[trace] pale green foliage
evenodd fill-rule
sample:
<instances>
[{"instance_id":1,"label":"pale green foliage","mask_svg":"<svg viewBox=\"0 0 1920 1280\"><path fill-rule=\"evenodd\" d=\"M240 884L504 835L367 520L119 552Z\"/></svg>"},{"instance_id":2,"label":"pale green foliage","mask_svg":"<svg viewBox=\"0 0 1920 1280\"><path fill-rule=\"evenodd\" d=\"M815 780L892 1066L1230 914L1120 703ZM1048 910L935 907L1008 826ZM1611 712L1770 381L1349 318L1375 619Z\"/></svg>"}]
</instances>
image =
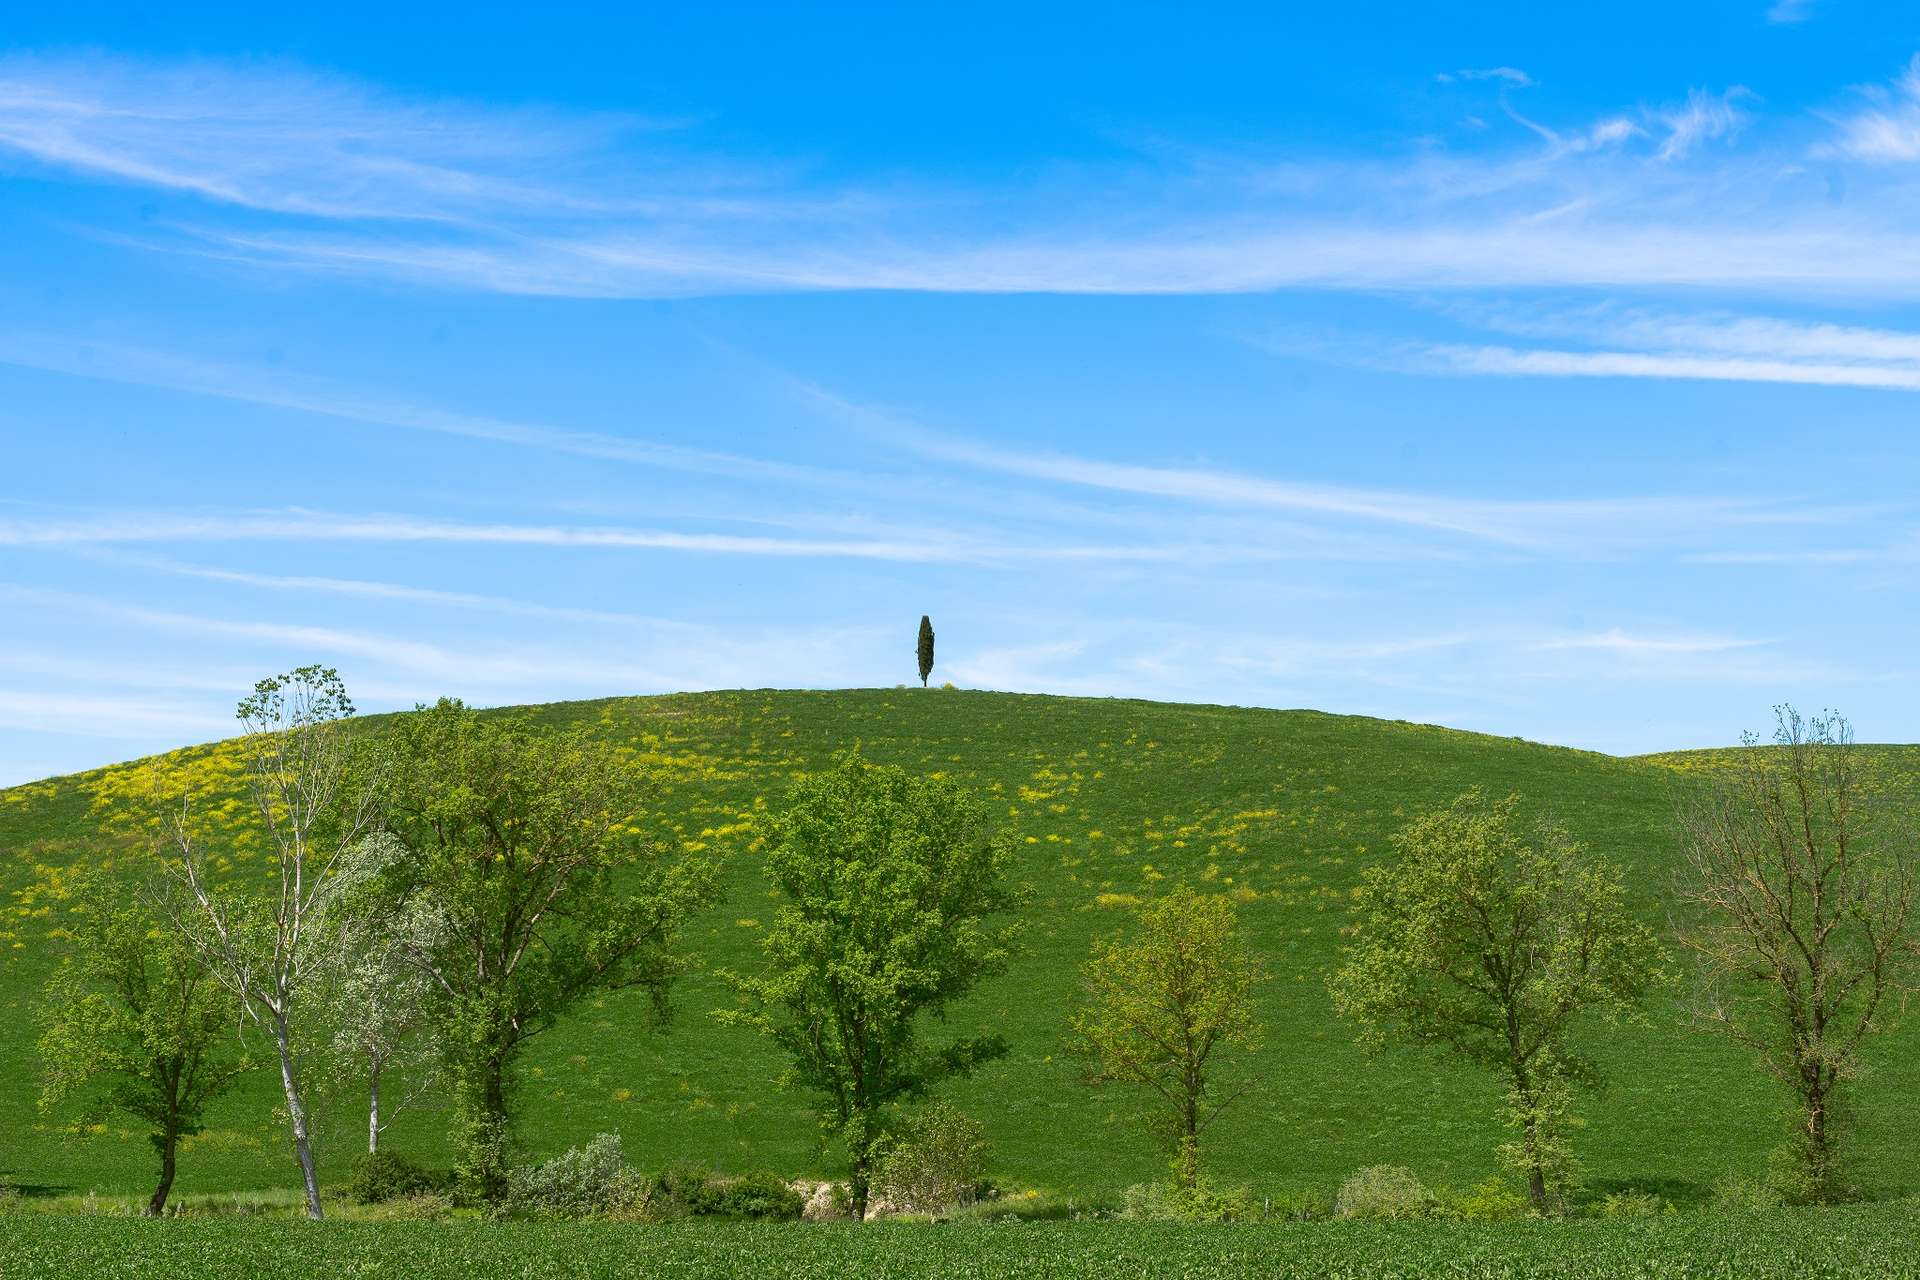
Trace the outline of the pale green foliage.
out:
<instances>
[{"instance_id":1,"label":"pale green foliage","mask_svg":"<svg viewBox=\"0 0 1920 1280\"><path fill-rule=\"evenodd\" d=\"M249 1065L237 1043L238 1002L209 972L202 957L168 922L149 895L115 878L113 871L76 869L59 876L40 899L59 911L57 933L70 944L48 982L44 996L45 1024L38 1044L43 1071L40 1107L47 1112L69 1111L81 1123L100 1122L117 1111L146 1122L161 1165L160 1179L148 1206L150 1214L162 1211L172 1184L180 1139L198 1132L204 1110Z\"/></svg>"},{"instance_id":2,"label":"pale green foliage","mask_svg":"<svg viewBox=\"0 0 1920 1280\"><path fill-rule=\"evenodd\" d=\"M1260 1045L1262 1032L1254 1007L1254 991L1268 974L1240 937L1234 901L1222 895L1203 895L1183 885L1141 909L1134 931L1120 938L1096 941L1082 976L1084 1005L1071 1019L1070 1049L1085 1060L1090 1082L1116 1081L1144 1087L1155 1097L1148 1118L1169 1147L1176 1186L1190 1189L1199 1185L1199 1136L1222 1112L1253 1085L1249 1061Z\"/></svg>"},{"instance_id":3,"label":"pale green foliage","mask_svg":"<svg viewBox=\"0 0 1920 1280\"><path fill-rule=\"evenodd\" d=\"M323 1002L326 1023L332 1027L331 1065L336 1084L364 1087L369 1095L369 1151L377 1148L379 1135L403 1106L436 1081L440 1050L431 1026L440 992L430 973L414 957L435 954L446 938L445 910L424 895L405 896L406 850L391 834L381 830L358 842L341 873L353 884L339 937L340 959L331 971ZM399 1093L384 1087L398 1074L407 1086Z\"/></svg>"},{"instance_id":4,"label":"pale green foliage","mask_svg":"<svg viewBox=\"0 0 1920 1280\"><path fill-rule=\"evenodd\" d=\"M1250 1221L1261 1216L1262 1211L1247 1188L1218 1189L1202 1177L1192 1185L1185 1186L1163 1181L1130 1186L1123 1193L1119 1217L1131 1221L1217 1223Z\"/></svg>"},{"instance_id":5,"label":"pale green foliage","mask_svg":"<svg viewBox=\"0 0 1920 1280\"><path fill-rule=\"evenodd\" d=\"M849 753L833 769L799 779L772 833L765 872L783 898L761 940L768 965L760 976L726 975L741 1000L737 1009L717 1011L724 1021L758 1029L789 1055L791 1081L817 1093L822 1124L846 1143L851 1159L855 1215L863 1217L875 1160L885 1140L889 1109L1006 1052L1005 1041L990 1035L928 1043L925 1024L1007 966L1017 925L1000 921L1022 896L1008 879L1014 856L1009 841L983 833L978 801L947 779L918 777Z\"/></svg>"},{"instance_id":6,"label":"pale green foliage","mask_svg":"<svg viewBox=\"0 0 1920 1280\"><path fill-rule=\"evenodd\" d=\"M1390 1165L1375 1165L1357 1171L1342 1183L1335 1200L1334 1215L1339 1218L1415 1219L1432 1216L1438 1201L1413 1172L1403 1167Z\"/></svg>"},{"instance_id":7,"label":"pale green foliage","mask_svg":"<svg viewBox=\"0 0 1920 1280\"><path fill-rule=\"evenodd\" d=\"M1468 1222L1504 1222L1528 1216L1531 1212L1528 1199L1502 1179L1492 1178L1481 1182L1446 1206L1449 1215Z\"/></svg>"},{"instance_id":8,"label":"pale green foliage","mask_svg":"<svg viewBox=\"0 0 1920 1280\"><path fill-rule=\"evenodd\" d=\"M1526 1172L1537 1209L1564 1190L1574 1168L1568 1139L1570 1087L1595 1082L1591 1066L1571 1043L1581 1014L1627 1015L1658 977L1658 945L1651 931L1632 917L1618 869L1576 844L1556 825L1541 823L1529 840L1517 819L1517 796L1489 804L1474 790L1444 808L1414 818L1393 837L1394 859L1368 871L1360 890L1344 964L1331 981L1336 1007L1360 1023L1362 1040L1377 1045L1396 1038L1447 1048L1499 1074L1509 1088L1508 1115L1519 1135L1508 1157Z\"/></svg>"},{"instance_id":9,"label":"pale green foliage","mask_svg":"<svg viewBox=\"0 0 1920 1280\"><path fill-rule=\"evenodd\" d=\"M344 959L339 944L346 904L357 884L348 869L371 817L372 785L352 772L348 721L355 711L336 670L308 665L261 681L239 705L246 780L273 865L267 888L212 874L205 837L220 831L197 820L191 797L178 797L164 826L169 847L162 860L182 891L172 922L205 958L212 973L238 996L247 1018L271 1035L279 1061L287 1116L310 1219L323 1217L306 1100L308 1046L298 1034L312 990Z\"/></svg>"},{"instance_id":10,"label":"pale green foliage","mask_svg":"<svg viewBox=\"0 0 1920 1280\"><path fill-rule=\"evenodd\" d=\"M594 992L637 987L649 993L662 1012L670 984L688 964L676 945L679 925L711 891L712 865L651 841L636 828L653 797L650 780L637 764L583 733L536 734L509 719L481 716L455 700L446 700L400 719L375 759L387 827L406 850L394 881L418 913L394 936L404 959L431 977L443 1019L435 1029L459 1102L457 1167L468 1195L492 1200L504 1191L512 1067L521 1046Z\"/></svg>"},{"instance_id":11,"label":"pale green foliage","mask_svg":"<svg viewBox=\"0 0 1920 1280\"><path fill-rule=\"evenodd\" d=\"M555 1218L584 1218L631 1207L645 1190L645 1179L626 1164L621 1136L616 1133L600 1133L583 1148L574 1148L539 1165L514 1168L509 1179L507 1198L511 1206L522 1211Z\"/></svg>"},{"instance_id":12,"label":"pale green foliage","mask_svg":"<svg viewBox=\"0 0 1920 1280\"><path fill-rule=\"evenodd\" d=\"M910 1119L886 1152L877 1181L881 1196L897 1209L933 1214L972 1204L985 1178L986 1141L980 1124L947 1104L935 1101Z\"/></svg>"},{"instance_id":13,"label":"pale green foliage","mask_svg":"<svg viewBox=\"0 0 1920 1280\"><path fill-rule=\"evenodd\" d=\"M1675 1213L1672 1204L1653 1193L1641 1191L1620 1191L1607 1194L1598 1205L1597 1212L1602 1218L1643 1218Z\"/></svg>"}]
</instances>

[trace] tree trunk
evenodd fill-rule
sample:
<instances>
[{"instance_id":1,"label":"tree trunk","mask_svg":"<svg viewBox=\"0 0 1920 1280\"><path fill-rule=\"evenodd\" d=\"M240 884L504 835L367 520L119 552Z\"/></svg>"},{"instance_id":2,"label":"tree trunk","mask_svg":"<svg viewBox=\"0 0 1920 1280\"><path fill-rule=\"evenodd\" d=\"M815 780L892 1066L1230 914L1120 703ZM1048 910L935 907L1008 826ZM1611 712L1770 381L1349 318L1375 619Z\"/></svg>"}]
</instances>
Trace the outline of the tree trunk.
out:
<instances>
[{"instance_id":1,"label":"tree trunk","mask_svg":"<svg viewBox=\"0 0 1920 1280\"><path fill-rule=\"evenodd\" d=\"M275 1013L274 1032L297 1158L302 1174L308 1219L315 1220L323 1218L306 1112L294 1069L290 1044L290 1030L285 1013Z\"/></svg>"},{"instance_id":2,"label":"tree trunk","mask_svg":"<svg viewBox=\"0 0 1920 1280\"><path fill-rule=\"evenodd\" d=\"M380 1068L376 1065L372 1070L370 1076L370 1089L368 1135L368 1155L377 1154L381 1128L380 1121Z\"/></svg>"},{"instance_id":3,"label":"tree trunk","mask_svg":"<svg viewBox=\"0 0 1920 1280\"><path fill-rule=\"evenodd\" d=\"M850 1186L852 1216L856 1222L864 1222L870 1198L872 1167L871 1150L863 1142L859 1149L853 1153Z\"/></svg>"},{"instance_id":4,"label":"tree trunk","mask_svg":"<svg viewBox=\"0 0 1920 1280\"><path fill-rule=\"evenodd\" d=\"M1195 1190L1199 1182L1198 1132L1199 1124L1199 1098L1197 1088L1184 1099L1181 1114L1181 1130L1173 1163L1173 1170L1176 1187L1184 1191Z\"/></svg>"},{"instance_id":5,"label":"tree trunk","mask_svg":"<svg viewBox=\"0 0 1920 1280\"><path fill-rule=\"evenodd\" d=\"M144 1216L157 1217L163 1213L175 1177L177 1144L177 1125L171 1118L162 1137L161 1148L162 1167L160 1179L144 1212Z\"/></svg>"}]
</instances>

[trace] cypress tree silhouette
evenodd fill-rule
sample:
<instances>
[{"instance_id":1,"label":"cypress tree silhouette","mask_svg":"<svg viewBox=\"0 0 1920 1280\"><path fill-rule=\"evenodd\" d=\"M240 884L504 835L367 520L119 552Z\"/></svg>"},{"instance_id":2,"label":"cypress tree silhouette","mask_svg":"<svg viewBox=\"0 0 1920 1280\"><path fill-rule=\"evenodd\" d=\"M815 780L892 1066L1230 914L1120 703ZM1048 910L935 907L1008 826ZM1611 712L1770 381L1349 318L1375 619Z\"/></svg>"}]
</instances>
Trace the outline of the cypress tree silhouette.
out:
<instances>
[{"instance_id":1,"label":"cypress tree silhouette","mask_svg":"<svg viewBox=\"0 0 1920 1280\"><path fill-rule=\"evenodd\" d=\"M927 686L928 678L934 666L934 632L929 616L923 615L919 625L917 648L918 668L923 687Z\"/></svg>"}]
</instances>

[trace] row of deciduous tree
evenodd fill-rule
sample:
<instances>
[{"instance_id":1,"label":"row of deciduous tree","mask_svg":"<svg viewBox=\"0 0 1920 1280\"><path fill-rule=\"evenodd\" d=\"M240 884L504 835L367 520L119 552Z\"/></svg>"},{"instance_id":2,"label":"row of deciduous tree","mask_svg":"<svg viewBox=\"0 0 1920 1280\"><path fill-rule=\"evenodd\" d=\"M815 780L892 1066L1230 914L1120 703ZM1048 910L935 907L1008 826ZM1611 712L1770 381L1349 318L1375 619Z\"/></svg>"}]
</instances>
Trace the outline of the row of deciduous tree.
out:
<instances>
[{"instance_id":1,"label":"row of deciduous tree","mask_svg":"<svg viewBox=\"0 0 1920 1280\"><path fill-rule=\"evenodd\" d=\"M591 994L637 987L662 1011L672 981L690 965L678 928L714 891L712 864L647 836L649 777L627 754L582 732L541 733L446 700L365 732L333 671L308 667L261 683L240 708L255 830L266 839L265 873L246 874L211 838L191 796L166 796L155 874L128 876L104 859L52 876L37 890L75 943L48 987L44 1103L94 1116L118 1108L150 1122L162 1169L149 1211L165 1207L179 1147L213 1099L270 1049L311 1217L321 1215L308 1112L315 1077L351 1073L366 1087L370 1150L386 1124L381 1083L391 1072L442 1086L455 1102L458 1185L476 1201L501 1195L512 1149L517 1054ZM848 1153L858 1214L899 1107L1007 1052L999 1036L934 1037L933 1024L1013 957L1021 899L1011 842L986 830L979 803L955 783L872 763L851 752L826 772L801 778L766 836L766 874L779 895L757 973L722 973L738 999L716 1016L767 1035ZM1591 1015L1628 1016L1666 975L1656 934L1633 916L1621 873L1549 823L1525 828L1515 802L1468 796L1406 824L1361 887L1333 997L1373 1044L1397 1037L1449 1049L1501 1075L1516 1137L1507 1152L1544 1210L1573 1171L1567 1124L1573 1093L1596 1079L1580 1043ZM1697 1016L1754 1049L1798 1100L1797 1193L1814 1200L1843 1193L1837 1105L1878 1014L1911 974L1915 852L1894 807L1861 786L1844 722L1783 715L1777 750L1758 749L1682 815L1689 869L1679 888L1675 936L1700 958ZM1199 1188L1201 1133L1257 1080L1259 958L1239 931L1233 899L1181 886L1142 910L1130 935L1095 943L1069 1036L1091 1079L1139 1086L1183 1193Z\"/></svg>"},{"instance_id":2,"label":"row of deciduous tree","mask_svg":"<svg viewBox=\"0 0 1920 1280\"><path fill-rule=\"evenodd\" d=\"M1781 707L1771 746L1748 736L1741 751L1681 804L1676 822L1685 863L1669 887L1669 935L1695 963L1672 974L1653 930L1634 917L1620 870L1547 821L1526 829L1513 799L1487 804L1476 792L1407 824L1394 838L1395 859L1366 875L1344 965L1332 980L1336 1003L1376 1043L1395 1038L1446 1048L1496 1073L1508 1089L1508 1116L1517 1138L1505 1154L1526 1176L1537 1209L1557 1199L1574 1172L1569 1119L1574 1092L1599 1082L1582 1038L1593 1033L1586 1015L1637 1016L1641 1001L1656 985L1677 984L1697 1026L1723 1033L1751 1051L1791 1096L1793 1124L1776 1164L1774 1194L1797 1202L1827 1202L1853 1194L1840 1153L1848 1082L1859 1074L1865 1039L1882 1027L1891 1001L1911 991L1918 951L1913 915L1920 866L1910 800L1892 786L1868 787L1847 721L1832 714L1810 720Z\"/></svg>"}]
</instances>

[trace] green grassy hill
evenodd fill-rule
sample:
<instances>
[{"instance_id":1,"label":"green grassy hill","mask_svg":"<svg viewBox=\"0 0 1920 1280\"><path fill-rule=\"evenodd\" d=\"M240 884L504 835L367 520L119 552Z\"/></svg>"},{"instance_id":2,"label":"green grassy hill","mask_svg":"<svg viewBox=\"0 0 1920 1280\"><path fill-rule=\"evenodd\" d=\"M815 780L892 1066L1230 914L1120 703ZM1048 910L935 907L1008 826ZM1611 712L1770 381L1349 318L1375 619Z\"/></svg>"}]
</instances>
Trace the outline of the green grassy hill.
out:
<instances>
[{"instance_id":1,"label":"green grassy hill","mask_svg":"<svg viewBox=\"0 0 1920 1280\"><path fill-rule=\"evenodd\" d=\"M1331 1011L1325 985L1352 888L1405 816L1475 785L1515 792L1627 867L1645 918L1664 924L1675 854L1671 812L1700 756L1628 760L1423 726L1320 714L947 691L741 692L556 704L528 712L542 725L584 724L639 751L663 776L662 829L725 855L727 895L691 932L703 968L752 966L771 903L751 847L755 812L780 805L790 778L856 741L871 758L953 776L981 790L1022 849L1034 896L1023 959L964 1010L963 1021L996 1028L1014 1051L953 1095L986 1124L1002 1182L1100 1196L1164 1172L1123 1091L1085 1088L1061 1052L1063 1025L1090 937L1123 925L1130 903L1180 878L1236 895L1276 978L1264 993L1266 1085L1211 1132L1207 1159L1217 1177L1266 1189L1325 1188L1366 1163L1406 1163L1434 1184L1464 1186L1495 1172L1497 1087L1438 1055L1366 1057ZM650 1031L639 1000L607 998L531 1044L522 1132L535 1155L617 1128L639 1164L702 1161L726 1172L766 1167L793 1174L832 1167L801 1098L774 1089L779 1063L750 1035L718 1027L707 1013L724 994L712 978L698 975L681 987L671 1028ZM1757 1173L1778 1134L1777 1097L1742 1052L1688 1029L1676 997L1659 998L1644 1026L1591 1028L1612 1085L1587 1111L1580 1147L1592 1181L1662 1184L1668 1195L1704 1194L1730 1168ZM0 951L0 1173L17 1182L103 1192L145 1190L153 1158L141 1134L115 1127L84 1142L65 1137L36 1112L35 1003L53 954L42 923L16 917ZM32 880L35 864L72 861L98 842L92 806L111 769L0 792L0 887L11 893ZM263 1071L183 1156L178 1193L288 1184L293 1169L271 1113L276 1082ZM1909 1187L1920 1042L1907 1030L1883 1039L1861 1092L1860 1173L1879 1192ZM420 1110L399 1122L389 1142L431 1163L445 1160L441 1114ZM357 1098L335 1107L322 1159L339 1178L364 1128ZM1889 775L1907 777L1920 754L1896 748L1877 753Z\"/></svg>"}]
</instances>

